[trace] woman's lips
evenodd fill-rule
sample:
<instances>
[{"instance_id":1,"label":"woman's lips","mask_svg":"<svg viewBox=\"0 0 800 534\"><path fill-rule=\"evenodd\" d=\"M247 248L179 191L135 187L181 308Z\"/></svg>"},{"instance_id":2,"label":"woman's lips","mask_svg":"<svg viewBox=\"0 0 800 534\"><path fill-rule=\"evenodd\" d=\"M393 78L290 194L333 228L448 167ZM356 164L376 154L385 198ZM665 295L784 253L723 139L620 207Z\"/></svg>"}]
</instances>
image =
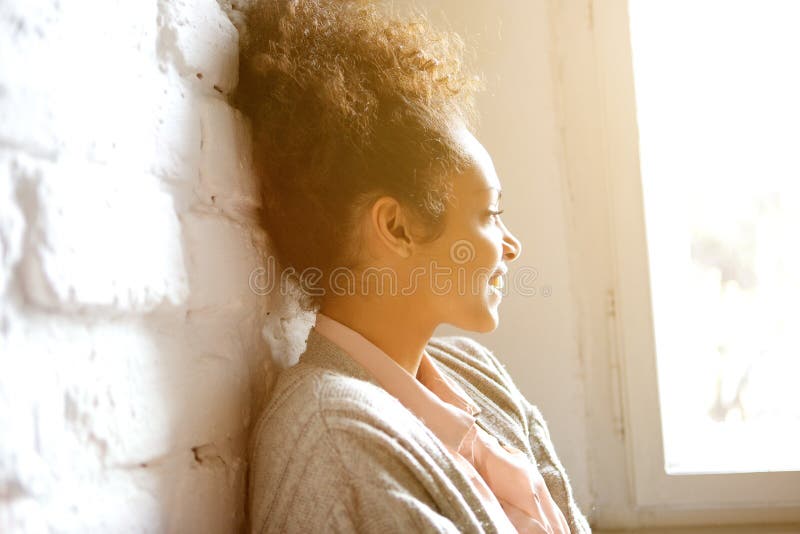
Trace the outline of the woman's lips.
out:
<instances>
[{"instance_id":1,"label":"woman's lips","mask_svg":"<svg viewBox=\"0 0 800 534\"><path fill-rule=\"evenodd\" d=\"M501 290L504 288L505 284L503 273L497 273L489 279L489 285L494 289Z\"/></svg>"}]
</instances>

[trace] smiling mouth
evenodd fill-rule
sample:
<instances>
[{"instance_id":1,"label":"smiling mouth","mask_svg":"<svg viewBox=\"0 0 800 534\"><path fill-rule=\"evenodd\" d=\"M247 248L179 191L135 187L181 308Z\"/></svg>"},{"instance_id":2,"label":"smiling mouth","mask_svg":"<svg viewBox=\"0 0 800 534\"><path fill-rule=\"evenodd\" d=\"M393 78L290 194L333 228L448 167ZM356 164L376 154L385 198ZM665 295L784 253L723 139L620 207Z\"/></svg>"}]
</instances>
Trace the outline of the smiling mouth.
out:
<instances>
[{"instance_id":1,"label":"smiling mouth","mask_svg":"<svg viewBox=\"0 0 800 534\"><path fill-rule=\"evenodd\" d=\"M489 279L488 283L490 287L494 290L498 292L504 288L505 284L504 279L502 273L497 273Z\"/></svg>"}]
</instances>

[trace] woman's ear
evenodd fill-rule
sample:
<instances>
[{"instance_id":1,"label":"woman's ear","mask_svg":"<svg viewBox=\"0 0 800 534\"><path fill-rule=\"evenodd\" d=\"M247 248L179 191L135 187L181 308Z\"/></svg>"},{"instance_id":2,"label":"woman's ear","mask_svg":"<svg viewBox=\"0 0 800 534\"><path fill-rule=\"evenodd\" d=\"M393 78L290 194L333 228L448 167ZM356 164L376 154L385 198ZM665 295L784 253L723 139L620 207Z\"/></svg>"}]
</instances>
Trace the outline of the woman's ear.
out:
<instances>
[{"instance_id":1,"label":"woman's ear","mask_svg":"<svg viewBox=\"0 0 800 534\"><path fill-rule=\"evenodd\" d=\"M412 249L414 244L410 226L410 220L406 211L395 198L388 196L382 196L374 202L370 210L370 222L375 235L380 243L387 249L400 257L407 258L411 255Z\"/></svg>"}]
</instances>

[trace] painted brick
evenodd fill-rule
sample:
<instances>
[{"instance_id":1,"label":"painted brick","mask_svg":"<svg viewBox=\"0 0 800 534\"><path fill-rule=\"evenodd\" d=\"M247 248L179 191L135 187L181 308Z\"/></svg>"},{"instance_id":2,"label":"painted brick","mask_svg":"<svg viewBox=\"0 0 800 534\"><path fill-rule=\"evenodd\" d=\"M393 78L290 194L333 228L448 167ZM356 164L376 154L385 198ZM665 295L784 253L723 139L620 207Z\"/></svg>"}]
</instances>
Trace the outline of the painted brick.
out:
<instances>
[{"instance_id":1,"label":"painted brick","mask_svg":"<svg viewBox=\"0 0 800 534\"><path fill-rule=\"evenodd\" d=\"M18 147L32 154L53 158L64 149L83 152L101 137L102 120L118 116L131 107L141 106L143 100L142 81L158 73L155 44L155 28L156 6L146 2L117 2L93 3L34 0L27 2L12 0L0 7L0 87L0 144ZM144 94L144 101L151 102L158 98L158 94ZM87 24L86 20L102 20L103 24Z\"/></svg>"},{"instance_id":2,"label":"painted brick","mask_svg":"<svg viewBox=\"0 0 800 534\"><path fill-rule=\"evenodd\" d=\"M17 205L12 177L11 161L7 158L0 157L0 295L3 294L13 275L13 269L21 257L25 225L23 216Z\"/></svg>"},{"instance_id":3,"label":"painted brick","mask_svg":"<svg viewBox=\"0 0 800 534\"><path fill-rule=\"evenodd\" d=\"M257 201L246 121L223 100L236 83L238 34L215 1L83 2L75 0L6 0L0 7L0 226L0 532L231 532L241 530L244 518L247 432L271 376L262 329L267 306L281 297L260 295L250 288L250 273L262 263L264 236L252 227ZM279 324L300 340L289 314Z\"/></svg>"},{"instance_id":4,"label":"painted brick","mask_svg":"<svg viewBox=\"0 0 800 534\"><path fill-rule=\"evenodd\" d=\"M200 181L197 192L203 201L233 220L247 221L253 217L253 210L258 204L258 191L253 176L249 125L238 110L233 109L227 102L214 98L204 98L200 107L201 138Z\"/></svg>"},{"instance_id":5,"label":"painted brick","mask_svg":"<svg viewBox=\"0 0 800 534\"><path fill-rule=\"evenodd\" d=\"M64 161L56 164L38 161L33 169L20 170L19 180L27 180L30 189L26 209L29 228L26 256L22 259L26 294L32 302L52 310L71 311L101 308L117 311L149 311L163 302L180 303L187 297L186 277L183 265L180 230L170 196L162 190L158 180L150 175L86 163Z\"/></svg>"},{"instance_id":6,"label":"painted brick","mask_svg":"<svg viewBox=\"0 0 800 534\"><path fill-rule=\"evenodd\" d=\"M236 308L249 308L254 305L257 295L250 287L249 283L252 271L259 267L260 260L250 242L247 234L241 227L221 217L194 212L181 214L185 241L187 245L186 267L189 273L191 292L187 306L191 310L203 310L213 306L225 309L225 313L235 313Z\"/></svg>"},{"instance_id":7,"label":"painted brick","mask_svg":"<svg viewBox=\"0 0 800 534\"><path fill-rule=\"evenodd\" d=\"M169 63L183 76L200 80L206 87L219 94L228 94L235 86L238 80L238 33L233 25L216 0L159 0L159 53L162 60Z\"/></svg>"}]
</instances>

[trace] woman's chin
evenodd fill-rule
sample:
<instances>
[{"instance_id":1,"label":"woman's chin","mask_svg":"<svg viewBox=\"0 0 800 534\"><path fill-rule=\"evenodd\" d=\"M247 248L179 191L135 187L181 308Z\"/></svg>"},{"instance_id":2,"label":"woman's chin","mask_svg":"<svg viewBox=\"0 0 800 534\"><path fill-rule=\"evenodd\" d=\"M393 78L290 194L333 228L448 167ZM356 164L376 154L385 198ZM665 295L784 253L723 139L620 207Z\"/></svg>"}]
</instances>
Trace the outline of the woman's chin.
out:
<instances>
[{"instance_id":1,"label":"woman's chin","mask_svg":"<svg viewBox=\"0 0 800 534\"><path fill-rule=\"evenodd\" d=\"M477 333L489 333L495 330L499 324L499 312L497 303L486 303L479 312L463 325L456 325L465 330Z\"/></svg>"},{"instance_id":2,"label":"woman's chin","mask_svg":"<svg viewBox=\"0 0 800 534\"><path fill-rule=\"evenodd\" d=\"M489 294L478 297L463 298L448 302L445 314L441 322L451 325L463 330L476 333L489 333L495 330L499 324L499 313L500 297L493 294Z\"/></svg>"},{"instance_id":3,"label":"woman's chin","mask_svg":"<svg viewBox=\"0 0 800 534\"><path fill-rule=\"evenodd\" d=\"M485 327L474 330L477 333L490 333L497 329L498 324L499 326L499 321L494 321L489 324L488 323Z\"/></svg>"}]
</instances>

